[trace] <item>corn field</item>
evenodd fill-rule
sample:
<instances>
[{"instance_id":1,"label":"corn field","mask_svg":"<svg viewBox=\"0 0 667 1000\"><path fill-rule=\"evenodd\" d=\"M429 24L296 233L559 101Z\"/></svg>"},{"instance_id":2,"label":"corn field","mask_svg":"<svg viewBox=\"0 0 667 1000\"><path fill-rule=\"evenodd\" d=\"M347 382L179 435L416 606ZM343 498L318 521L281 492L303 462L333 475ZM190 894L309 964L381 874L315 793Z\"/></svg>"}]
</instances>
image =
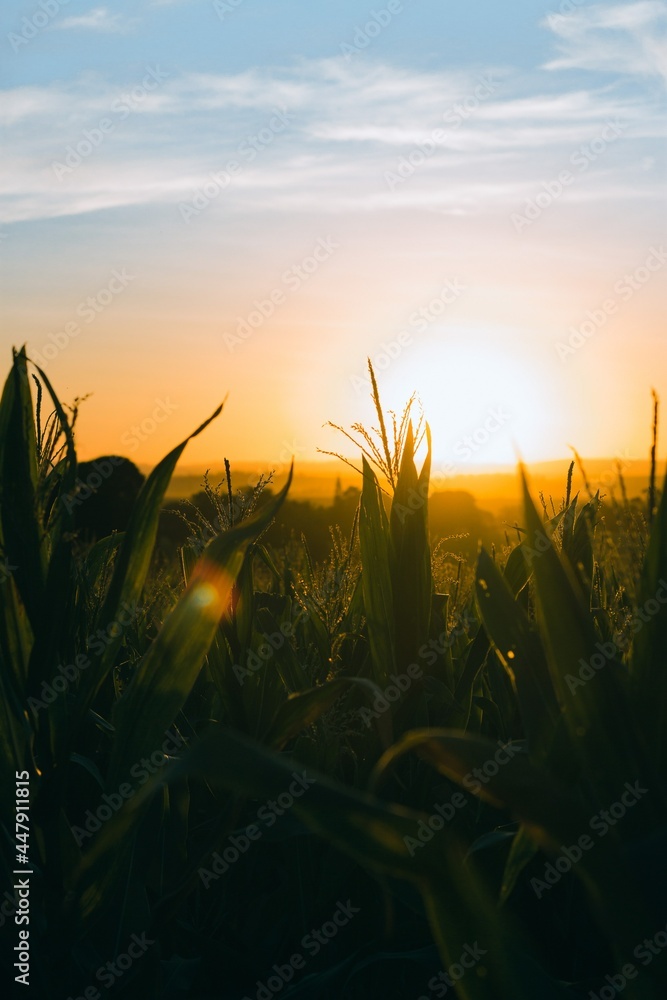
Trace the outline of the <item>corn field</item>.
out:
<instances>
[{"instance_id":1,"label":"corn field","mask_svg":"<svg viewBox=\"0 0 667 1000\"><path fill-rule=\"evenodd\" d=\"M569 480L553 510L535 503L523 468L524 521L502 552L483 550L442 587L428 521L431 438L428 425L385 415L371 367L378 433L354 427L363 487L351 537L334 531L328 560L271 549L263 539L289 489L199 532L167 568L153 558L158 522L169 481L190 437L157 464L141 488L126 530L83 545L73 520L78 470L73 418L47 377L17 351L0 401L0 709L3 897L0 909L5 975L20 996L19 930L31 961L30 996L49 998L137 997L253 1000L331 998L502 1000L587 1000L591 997L654 1000L667 996L667 492L652 482L645 504L572 494ZM226 415L217 410L191 437Z\"/></svg>"}]
</instances>

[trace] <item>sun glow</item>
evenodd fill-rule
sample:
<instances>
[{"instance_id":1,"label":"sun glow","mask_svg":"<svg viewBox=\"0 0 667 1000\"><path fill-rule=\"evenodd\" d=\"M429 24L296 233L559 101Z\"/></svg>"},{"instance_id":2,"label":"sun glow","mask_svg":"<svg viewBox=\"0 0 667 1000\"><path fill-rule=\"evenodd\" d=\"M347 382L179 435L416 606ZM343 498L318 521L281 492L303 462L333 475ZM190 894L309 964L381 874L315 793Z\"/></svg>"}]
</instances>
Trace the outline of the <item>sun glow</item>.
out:
<instances>
[{"instance_id":1,"label":"sun glow","mask_svg":"<svg viewBox=\"0 0 667 1000\"><path fill-rule=\"evenodd\" d=\"M510 340L502 330L478 329L446 329L408 350L398 363L379 375L383 403L398 411L415 390L433 433L434 466L454 465L458 471L465 471L466 466L475 467L514 463L519 455L529 461L567 454L567 442L559 437L555 388L545 376L545 366L523 356L516 347L510 351L501 349L500 343L517 343L516 335Z\"/></svg>"}]
</instances>

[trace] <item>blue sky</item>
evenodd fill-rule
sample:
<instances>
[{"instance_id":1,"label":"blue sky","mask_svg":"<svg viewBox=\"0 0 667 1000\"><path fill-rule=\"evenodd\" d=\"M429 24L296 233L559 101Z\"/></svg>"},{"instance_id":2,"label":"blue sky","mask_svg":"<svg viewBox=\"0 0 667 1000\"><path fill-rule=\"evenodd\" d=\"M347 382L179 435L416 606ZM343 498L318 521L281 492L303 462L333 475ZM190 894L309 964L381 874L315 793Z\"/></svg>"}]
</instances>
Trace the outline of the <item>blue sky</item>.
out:
<instances>
[{"instance_id":1,"label":"blue sky","mask_svg":"<svg viewBox=\"0 0 667 1000\"><path fill-rule=\"evenodd\" d=\"M158 57L181 71L237 72L249 66L286 63L301 58L320 59L337 55L343 43L352 41L355 29L386 8L381 2L374 7L351 0L329 0L313 5L293 0L244 0L239 4L221 2L216 9L212 0L184 0L161 3L118 2L105 7L68 0L50 21L50 28L30 44L31 59L9 61L9 77L13 83L48 83L62 77L65 64L68 74L94 69L117 79L124 79L124 72L148 59ZM528 69L550 54L549 33L538 27L540 20L555 8L532 0L516 0L510 10L489 0L453 9L448 4L407 0L385 30L369 44L376 58L390 60L393 64L424 69L494 62L502 45L503 59ZM36 2L6 4L2 12L2 32L20 31L22 16L30 17L40 8ZM22 54L29 48L18 43ZM54 31L63 32L54 42Z\"/></svg>"},{"instance_id":2,"label":"blue sky","mask_svg":"<svg viewBox=\"0 0 667 1000\"><path fill-rule=\"evenodd\" d=\"M331 445L320 429L326 418L344 422L366 414L357 383L365 360L407 329L411 338L383 377L392 402L417 387L432 422L440 423L441 458L460 433L480 422L490 405L514 406L514 420L478 461L511 460L516 442L530 458L564 454L570 439L594 454L636 449L647 424L644 401L667 357L657 317L665 302L665 271L659 270L570 358L557 350L613 293L617 281L641 265L665 236L665 108L667 3L482 2L458 6L421 0L387 3L212 1L99 4L43 0L43 4L10 2L2 8L4 169L0 198L6 322L1 349L26 339L33 350L60 343L49 369L65 396L90 392L81 431L83 451L117 451L126 429L168 391L178 403L173 416L141 445L136 458L151 461L232 387L235 411L229 428L211 443L241 456L274 457L299 435L304 456ZM465 285L465 292L419 331L408 320L451 279ZM60 334L86 297L102 292L106 302L89 327L69 338ZM294 289L283 280L324 239L337 245ZM238 328L273 291L283 299L246 342L238 342ZM606 421L586 426L563 404L587 393ZM473 359L486 365L482 392L460 389ZM131 277L119 294L103 291L123 267ZM621 377L625 378L622 406L608 406Z\"/></svg>"}]
</instances>

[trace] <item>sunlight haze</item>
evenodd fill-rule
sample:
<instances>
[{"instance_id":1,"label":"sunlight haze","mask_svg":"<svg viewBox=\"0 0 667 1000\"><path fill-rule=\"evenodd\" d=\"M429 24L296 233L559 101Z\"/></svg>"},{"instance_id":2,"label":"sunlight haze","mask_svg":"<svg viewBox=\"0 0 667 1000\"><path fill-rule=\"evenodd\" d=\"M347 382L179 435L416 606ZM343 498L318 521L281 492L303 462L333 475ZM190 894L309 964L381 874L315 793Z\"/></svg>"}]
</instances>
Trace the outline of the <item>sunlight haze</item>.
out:
<instances>
[{"instance_id":1,"label":"sunlight haze","mask_svg":"<svg viewBox=\"0 0 667 1000\"><path fill-rule=\"evenodd\" d=\"M88 394L77 428L82 458L116 452L150 465L203 421L229 393L223 416L186 450L187 464L220 464L222 457L278 465L288 453L309 461L341 444L324 422L369 421L366 357L373 359L384 400L397 409L416 391L433 430L435 462L482 466L561 458L575 445L584 455L648 455L652 386L667 399L665 188L665 48L667 5L660 1L600 4L478 3L470 7L393 0L372 9L358 3L148 2L96 6L52 3L52 16L30 2L3 7L5 168L2 181L3 353L25 342L65 401ZM482 446L460 445L495 413L503 414Z\"/></svg>"}]
</instances>

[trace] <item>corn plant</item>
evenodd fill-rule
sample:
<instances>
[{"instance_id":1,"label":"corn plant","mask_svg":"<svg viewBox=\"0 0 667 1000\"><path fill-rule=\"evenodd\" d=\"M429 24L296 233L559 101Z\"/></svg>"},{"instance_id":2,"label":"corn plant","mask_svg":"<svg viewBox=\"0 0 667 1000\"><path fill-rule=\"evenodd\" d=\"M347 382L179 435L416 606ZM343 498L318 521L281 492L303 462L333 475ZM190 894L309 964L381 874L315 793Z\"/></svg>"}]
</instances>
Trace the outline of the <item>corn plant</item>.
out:
<instances>
[{"instance_id":1,"label":"corn plant","mask_svg":"<svg viewBox=\"0 0 667 1000\"><path fill-rule=\"evenodd\" d=\"M246 593L254 544L274 517L290 485L256 512L213 536L189 571L187 585L123 684L117 666L124 661L126 630L136 618L146 591L160 509L171 474L187 443L219 415L221 408L158 464L142 487L125 534L108 537L81 551L72 519L77 486L77 462L72 424L45 374L38 369L40 385L36 420L25 352L17 352L0 403L0 547L9 570L2 580L2 616L0 620L2 780L8 788L18 771L30 773L33 882L32 887L36 988L46 996L77 989L122 942L153 921L150 899L164 891L165 871L182 864L188 788L173 789L153 811L139 815L125 838L92 864L88 849L98 830L171 755L178 755L197 733L182 714L203 667L217 680L226 663L219 655L231 628L246 629L253 596ZM311 722L340 694L339 685L308 691L297 682L271 700L254 734L279 747ZM3 866L7 884L11 884L13 819L9 801L3 807ZM132 979L152 990L159 971L156 947L151 947ZM46 453L40 426L43 385L54 405L50 457ZM162 845L155 864L154 838ZM232 593L241 593L234 611Z\"/></svg>"},{"instance_id":2,"label":"corn plant","mask_svg":"<svg viewBox=\"0 0 667 1000\"><path fill-rule=\"evenodd\" d=\"M314 968L282 991L283 997L370 996L366 968L387 995L413 996L412 970L438 952L461 1000L585 1000L602 985L605 971L630 1000L664 996L666 972L656 936L667 924L662 858L665 842L664 652L667 636L667 489L660 494L652 475L647 514L571 495L571 476L560 509L536 511L523 473L525 519L518 543L501 554L481 550L475 567L460 566L449 594L435 591L429 519L430 428L383 412L374 371L369 369L378 425L374 434L355 424L349 437L361 447L362 494L350 540L334 532L330 560L316 566L304 542L285 553L271 551L263 536L289 488L253 509L235 504L229 468L221 492L210 489L215 521L198 522L198 542L181 553L182 582L165 584L152 561L159 514L170 476L189 439L170 452L145 481L125 533L82 546L72 516L78 474L73 421L41 371L34 405L25 352L17 352L0 403L0 551L5 560L0 625L0 764L6 787L23 770L30 772L35 995L64 997L93 983L95 971L144 931L147 952L113 988L120 995L240 997L322 911L324 897L355 894L367 915L348 956ZM288 812L224 878L210 859L232 842L240 844L261 810L294 785L294 774L308 775ZM2 864L8 881L14 864L10 804L2 806ZM632 558L610 522L633 524ZM44 391L55 409L42 428ZM427 455L419 470L416 456L423 441Z\"/></svg>"}]
</instances>

